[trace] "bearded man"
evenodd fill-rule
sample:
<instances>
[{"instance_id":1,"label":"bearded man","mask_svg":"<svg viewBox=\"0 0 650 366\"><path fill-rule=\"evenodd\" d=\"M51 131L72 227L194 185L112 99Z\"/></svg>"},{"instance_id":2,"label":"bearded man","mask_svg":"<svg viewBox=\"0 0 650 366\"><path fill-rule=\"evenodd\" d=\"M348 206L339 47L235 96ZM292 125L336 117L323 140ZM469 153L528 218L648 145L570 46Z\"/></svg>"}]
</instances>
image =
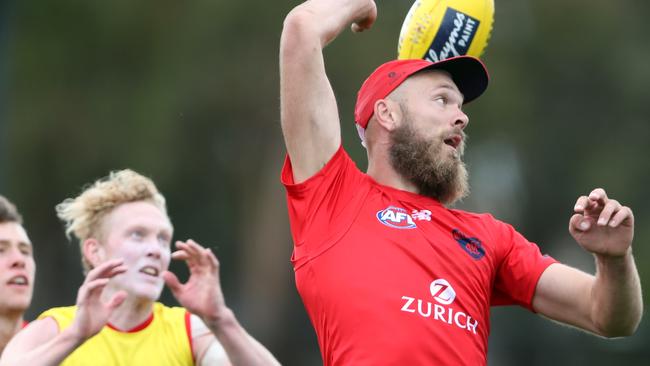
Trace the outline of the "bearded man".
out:
<instances>
[{"instance_id":1,"label":"bearded man","mask_svg":"<svg viewBox=\"0 0 650 366\"><path fill-rule=\"evenodd\" d=\"M609 197L600 187L577 199L568 229L578 244L594 256L598 275L584 273L541 254L539 249L509 225L487 214L475 214L446 207L468 193L467 172L462 161L468 117L461 107L482 94L488 85L488 72L478 59L462 56L434 63L421 60L390 61L378 67L359 89L354 118L368 156L368 171L362 174L342 147L336 100L325 71L322 49L350 24L355 32L371 27L378 13L373 0L310 0L294 8L285 19L280 48L281 122L288 154L281 176L286 189L294 248L292 258L296 284L317 334L324 365L486 365L490 305L516 304L554 320L606 337L626 336L635 332L642 314L640 282L631 251L634 223L632 211Z\"/></svg>"}]
</instances>

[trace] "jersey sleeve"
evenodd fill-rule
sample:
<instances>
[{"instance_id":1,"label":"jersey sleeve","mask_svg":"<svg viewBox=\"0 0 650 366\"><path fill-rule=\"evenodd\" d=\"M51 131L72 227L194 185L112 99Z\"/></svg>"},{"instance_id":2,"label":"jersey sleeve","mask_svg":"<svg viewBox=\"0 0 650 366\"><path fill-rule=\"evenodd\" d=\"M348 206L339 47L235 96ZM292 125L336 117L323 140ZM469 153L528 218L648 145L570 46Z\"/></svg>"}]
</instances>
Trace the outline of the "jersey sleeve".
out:
<instances>
[{"instance_id":1,"label":"jersey sleeve","mask_svg":"<svg viewBox=\"0 0 650 366\"><path fill-rule=\"evenodd\" d=\"M366 177L358 168L341 146L323 168L307 180L296 184L294 180L290 158L287 155L281 174L281 180L287 192L287 203L294 248L292 261L296 270L311 257L316 255L352 224L355 214L354 206L360 204L365 196L361 183Z\"/></svg>"},{"instance_id":2,"label":"jersey sleeve","mask_svg":"<svg viewBox=\"0 0 650 366\"><path fill-rule=\"evenodd\" d=\"M498 228L503 248L503 256L498 266L491 298L491 305L511 305L516 304L524 307L532 311L532 301L539 278L546 268L557 261L548 255L543 255L537 245L529 241L519 233L512 226L498 221Z\"/></svg>"},{"instance_id":3,"label":"jersey sleeve","mask_svg":"<svg viewBox=\"0 0 650 366\"><path fill-rule=\"evenodd\" d=\"M76 312L76 307L72 306L68 307L64 307L52 308L45 311L38 316L38 320L50 317L54 319L58 326L60 331L69 327L74 319Z\"/></svg>"}]
</instances>

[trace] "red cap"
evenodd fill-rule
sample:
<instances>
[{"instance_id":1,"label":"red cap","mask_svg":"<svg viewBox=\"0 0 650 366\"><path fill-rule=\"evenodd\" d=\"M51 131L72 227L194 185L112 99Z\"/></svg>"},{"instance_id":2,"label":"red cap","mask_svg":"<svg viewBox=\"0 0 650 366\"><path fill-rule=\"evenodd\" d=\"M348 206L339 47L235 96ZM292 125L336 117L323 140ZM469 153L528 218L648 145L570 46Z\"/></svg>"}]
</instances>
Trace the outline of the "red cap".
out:
<instances>
[{"instance_id":1,"label":"red cap","mask_svg":"<svg viewBox=\"0 0 650 366\"><path fill-rule=\"evenodd\" d=\"M489 79L489 75L485 66L479 59L469 56L457 56L437 62L432 62L420 59L411 59L390 61L381 65L368 77L359 90L355 110L355 122L361 127L365 129L374 111L374 105L377 100L385 98L389 94L410 76L422 70L439 69L448 72L464 97L464 103L468 103L478 97L486 90Z\"/></svg>"}]
</instances>

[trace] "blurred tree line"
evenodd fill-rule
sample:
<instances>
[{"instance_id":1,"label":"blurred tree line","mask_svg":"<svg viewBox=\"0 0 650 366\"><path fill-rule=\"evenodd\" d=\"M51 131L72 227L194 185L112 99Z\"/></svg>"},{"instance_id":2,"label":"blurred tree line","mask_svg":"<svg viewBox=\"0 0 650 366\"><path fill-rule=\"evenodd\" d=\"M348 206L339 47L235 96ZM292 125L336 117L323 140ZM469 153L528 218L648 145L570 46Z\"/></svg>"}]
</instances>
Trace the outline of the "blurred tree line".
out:
<instances>
[{"instance_id":1,"label":"blurred tree line","mask_svg":"<svg viewBox=\"0 0 650 366\"><path fill-rule=\"evenodd\" d=\"M0 0L0 192L18 203L35 247L38 268L34 302L29 314L32 318L48 307L73 303L82 278L77 243L68 243L54 214L54 204L78 193L82 186L116 169L132 168L153 178L166 197L178 239L191 238L214 248L221 261L225 297L245 326L287 365L321 365L315 336L294 286L290 257L292 247L279 173L285 155L279 122L278 44L284 16L299 1L158 1ZM509 222L556 259L592 272L594 261L571 240L566 228L576 198L596 187L605 187L611 195L634 209L636 220L635 254L644 285L650 284L650 232L648 203L650 136L649 114L650 50L647 40L650 3L641 1L496 1L495 27L484 59L493 79L485 96L468 106L470 143L467 154L473 192L459 207L489 213ZM489 357L490 365L647 365L650 327L646 318L635 336L622 340L603 340L544 320L518 308L497 308L493 310ZM352 113L358 87L375 66L395 56L398 32L412 0L378 1L379 19L372 30L356 36L348 31L326 49L326 64L339 101L345 146L361 167L365 169L365 151L358 143ZM173 270L184 274L183 266L173 265ZM175 303L167 291L162 300Z\"/></svg>"}]
</instances>

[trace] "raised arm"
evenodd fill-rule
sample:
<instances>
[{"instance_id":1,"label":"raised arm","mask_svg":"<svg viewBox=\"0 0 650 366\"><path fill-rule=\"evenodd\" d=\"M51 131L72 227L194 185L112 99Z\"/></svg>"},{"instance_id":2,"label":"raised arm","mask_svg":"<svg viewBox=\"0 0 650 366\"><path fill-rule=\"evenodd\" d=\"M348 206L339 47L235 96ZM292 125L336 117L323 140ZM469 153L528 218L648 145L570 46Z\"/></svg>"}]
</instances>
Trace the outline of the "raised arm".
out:
<instances>
[{"instance_id":1,"label":"raised arm","mask_svg":"<svg viewBox=\"0 0 650 366\"><path fill-rule=\"evenodd\" d=\"M119 292L113 295L106 303L101 300L101 294L109 279L127 270L122 260L111 260L100 265L89 272L78 293L77 302L77 311L72 325L64 330L60 330L55 320L51 318L46 318L35 321L13 338L5 350L0 361L0 365L4 366L15 365L58 365L79 346L102 329L113 310L123 302L126 296L125 292Z\"/></svg>"},{"instance_id":2,"label":"raised arm","mask_svg":"<svg viewBox=\"0 0 650 366\"><path fill-rule=\"evenodd\" d=\"M578 199L575 206L575 213L570 221L569 230L580 246L594 255L596 263L596 275L592 276L576 269L560 264L551 265L542 275L538 283L533 303L534 309L541 314L558 321L575 326L605 337L617 337L632 335L637 328L643 312L640 281L632 253L632 243L634 228L634 218L631 210L608 197L603 189L596 189L587 196L583 196Z\"/></svg>"},{"instance_id":3,"label":"raised arm","mask_svg":"<svg viewBox=\"0 0 650 366\"><path fill-rule=\"evenodd\" d=\"M219 262L210 249L204 248L192 240L176 242L177 251L172 254L172 258L176 260L184 260L189 268L190 276L187 282L182 284L172 272L166 271L163 275L166 283L180 304L194 315L193 319L192 350L198 365L217 365L276 366L280 364L266 348L249 335L239 323L232 310L227 307L221 290L219 272Z\"/></svg>"},{"instance_id":4,"label":"raised arm","mask_svg":"<svg viewBox=\"0 0 650 366\"><path fill-rule=\"evenodd\" d=\"M285 18L280 47L281 115L282 128L288 153L291 159L295 182L304 181L323 167L341 144L339 115L334 94L326 74L322 49L343 30L352 24L353 31L361 31L370 27L376 18L376 7L373 0L310 0L293 9Z\"/></svg>"}]
</instances>

